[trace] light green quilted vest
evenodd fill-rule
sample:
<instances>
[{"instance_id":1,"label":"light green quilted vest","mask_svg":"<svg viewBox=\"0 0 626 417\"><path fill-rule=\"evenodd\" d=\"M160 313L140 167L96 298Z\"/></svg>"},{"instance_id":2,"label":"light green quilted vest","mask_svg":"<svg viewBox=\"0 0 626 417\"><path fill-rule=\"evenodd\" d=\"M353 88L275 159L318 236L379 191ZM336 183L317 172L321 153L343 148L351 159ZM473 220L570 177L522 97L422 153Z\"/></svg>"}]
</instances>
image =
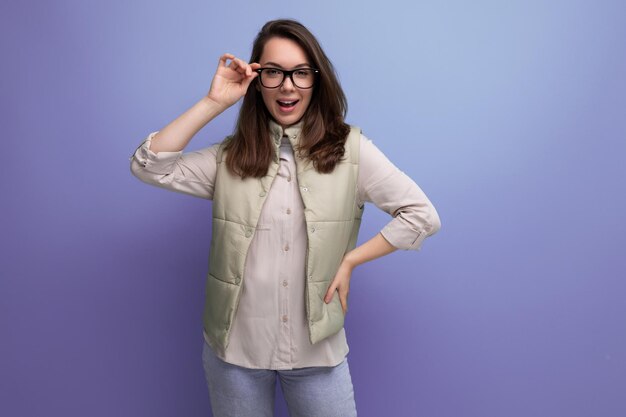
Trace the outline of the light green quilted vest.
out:
<instances>
[{"instance_id":1,"label":"light green quilted vest","mask_svg":"<svg viewBox=\"0 0 626 417\"><path fill-rule=\"evenodd\" d=\"M312 162L300 158L295 151L300 135L301 122L285 129L294 150L298 184L304 207L308 243L304 275L307 281L305 299L310 340L313 344L341 330L344 324L344 316L337 292L328 305L322 300L337 271L345 253L355 248L364 206L357 203L357 181L360 145L360 128L352 126L347 140L344 159L338 163L331 174L320 174L314 168ZM221 145L217 154L217 170L212 207L213 211L212 230L203 324L212 346L225 350L228 345L231 324L235 318L244 276L244 267L247 253L256 229L262 208L279 166L279 151L283 128L272 120L270 130L277 150L266 177L241 179L228 171Z\"/></svg>"}]
</instances>

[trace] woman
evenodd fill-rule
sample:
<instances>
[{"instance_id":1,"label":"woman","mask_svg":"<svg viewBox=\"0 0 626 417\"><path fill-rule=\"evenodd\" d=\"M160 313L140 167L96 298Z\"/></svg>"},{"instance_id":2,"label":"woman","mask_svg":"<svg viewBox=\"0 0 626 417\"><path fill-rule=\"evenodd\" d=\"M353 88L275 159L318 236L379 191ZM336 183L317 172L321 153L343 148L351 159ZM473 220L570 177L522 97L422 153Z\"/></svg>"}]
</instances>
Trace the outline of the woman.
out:
<instances>
[{"instance_id":1,"label":"woman","mask_svg":"<svg viewBox=\"0 0 626 417\"><path fill-rule=\"evenodd\" d=\"M229 54L222 55L207 95L160 131L151 133L131 157L131 170L141 181L213 201L213 223L204 315L204 340L203 361L214 416L272 416L276 376L278 375L291 416L356 416L353 388L347 360L348 349L344 327L351 272L358 265L400 249L419 250L423 240L441 228L437 212L419 187L388 160L358 128L345 124L346 101L332 65L313 35L297 21L284 19L267 22L256 37L249 63ZM234 134L221 142L196 152L182 152L194 135L210 121L244 96ZM375 237L356 248L357 236L366 200L394 217Z\"/></svg>"}]
</instances>

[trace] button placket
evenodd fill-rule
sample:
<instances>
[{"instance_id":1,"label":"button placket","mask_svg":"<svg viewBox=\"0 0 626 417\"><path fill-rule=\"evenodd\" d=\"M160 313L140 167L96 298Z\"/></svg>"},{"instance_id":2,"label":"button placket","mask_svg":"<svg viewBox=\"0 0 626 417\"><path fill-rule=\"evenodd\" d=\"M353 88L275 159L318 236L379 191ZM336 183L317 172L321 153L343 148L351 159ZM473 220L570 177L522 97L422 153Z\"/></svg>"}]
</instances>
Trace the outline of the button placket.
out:
<instances>
[{"instance_id":1,"label":"button placket","mask_svg":"<svg viewBox=\"0 0 626 417\"><path fill-rule=\"evenodd\" d=\"M293 346L291 322L295 318L290 316L291 307L290 302L293 289L288 270L293 269L295 243L293 233L294 213L294 199L299 193L297 186L297 181L290 181L296 179L293 175L296 169L291 146L285 143L284 137L280 152L279 165L276 179L268 193L275 199L271 201L273 216L273 221L276 226L275 236L278 247L281 266L275 282L279 306L278 314L274 316L279 327L275 348L275 363L288 366L293 364Z\"/></svg>"},{"instance_id":2,"label":"button placket","mask_svg":"<svg viewBox=\"0 0 626 417\"><path fill-rule=\"evenodd\" d=\"M282 235L285 258L285 262L291 263L296 255L290 252L293 248L293 218L291 205L293 204L293 199L297 191L294 187L294 182L291 181L296 168L290 148L290 158L284 162L287 170L286 182L283 183L285 190L284 208L286 207L284 214L281 219L284 227ZM281 352L284 356L285 363L291 363L293 359L292 354L292 331L290 323L290 300L292 287L289 284L289 276L284 275L281 284L284 290L281 294L283 301L282 305L281 330L282 337L281 346L282 344Z\"/></svg>"}]
</instances>

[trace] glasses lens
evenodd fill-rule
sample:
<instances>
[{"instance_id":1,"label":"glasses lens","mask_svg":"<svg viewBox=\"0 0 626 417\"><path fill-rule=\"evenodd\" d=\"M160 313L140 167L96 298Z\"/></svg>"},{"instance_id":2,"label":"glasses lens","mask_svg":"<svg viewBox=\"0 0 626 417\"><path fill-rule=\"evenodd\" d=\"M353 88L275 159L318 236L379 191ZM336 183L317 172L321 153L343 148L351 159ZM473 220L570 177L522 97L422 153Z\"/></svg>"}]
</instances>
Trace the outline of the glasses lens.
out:
<instances>
[{"instance_id":1,"label":"glasses lens","mask_svg":"<svg viewBox=\"0 0 626 417\"><path fill-rule=\"evenodd\" d=\"M268 69L263 69L261 72L261 81L262 85L268 88L273 88L278 87L281 83L283 79L283 75L282 71L275 69L270 68Z\"/></svg>"},{"instance_id":2,"label":"glasses lens","mask_svg":"<svg viewBox=\"0 0 626 417\"><path fill-rule=\"evenodd\" d=\"M302 69L294 72L292 78L296 86L300 88L309 88L313 86L314 80L314 71L307 69Z\"/></svg>"}]
</instances>

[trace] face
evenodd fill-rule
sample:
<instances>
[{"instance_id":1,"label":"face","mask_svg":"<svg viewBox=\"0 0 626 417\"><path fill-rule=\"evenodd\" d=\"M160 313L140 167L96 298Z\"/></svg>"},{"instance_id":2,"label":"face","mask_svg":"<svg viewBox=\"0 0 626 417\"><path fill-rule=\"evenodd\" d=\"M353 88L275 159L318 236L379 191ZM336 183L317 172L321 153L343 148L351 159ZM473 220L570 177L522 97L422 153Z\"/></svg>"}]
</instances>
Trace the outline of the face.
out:
<instances>
[{"instance_id":1,"label":"face","mask_svg":"<svg viewBox=\"0 0 626 417\"><path fill-rule=\"evenodd\" d=\"M257 89L261 92L265 105L277 123L285 127L297 123L305 113L310 103L314 87L307 89L301 89L295 86L289 77L285 77L281 86L276 88L265 88L257 81ZM289 39L277 37L273 37L266 42L259 62L262 67L275 67L281 69L290 70L300 66L312 68L312 64L308 59L304 50L295 42ZM280 103L296 101L295 105L287 106Z\"/></svg>"}]
</instances>

